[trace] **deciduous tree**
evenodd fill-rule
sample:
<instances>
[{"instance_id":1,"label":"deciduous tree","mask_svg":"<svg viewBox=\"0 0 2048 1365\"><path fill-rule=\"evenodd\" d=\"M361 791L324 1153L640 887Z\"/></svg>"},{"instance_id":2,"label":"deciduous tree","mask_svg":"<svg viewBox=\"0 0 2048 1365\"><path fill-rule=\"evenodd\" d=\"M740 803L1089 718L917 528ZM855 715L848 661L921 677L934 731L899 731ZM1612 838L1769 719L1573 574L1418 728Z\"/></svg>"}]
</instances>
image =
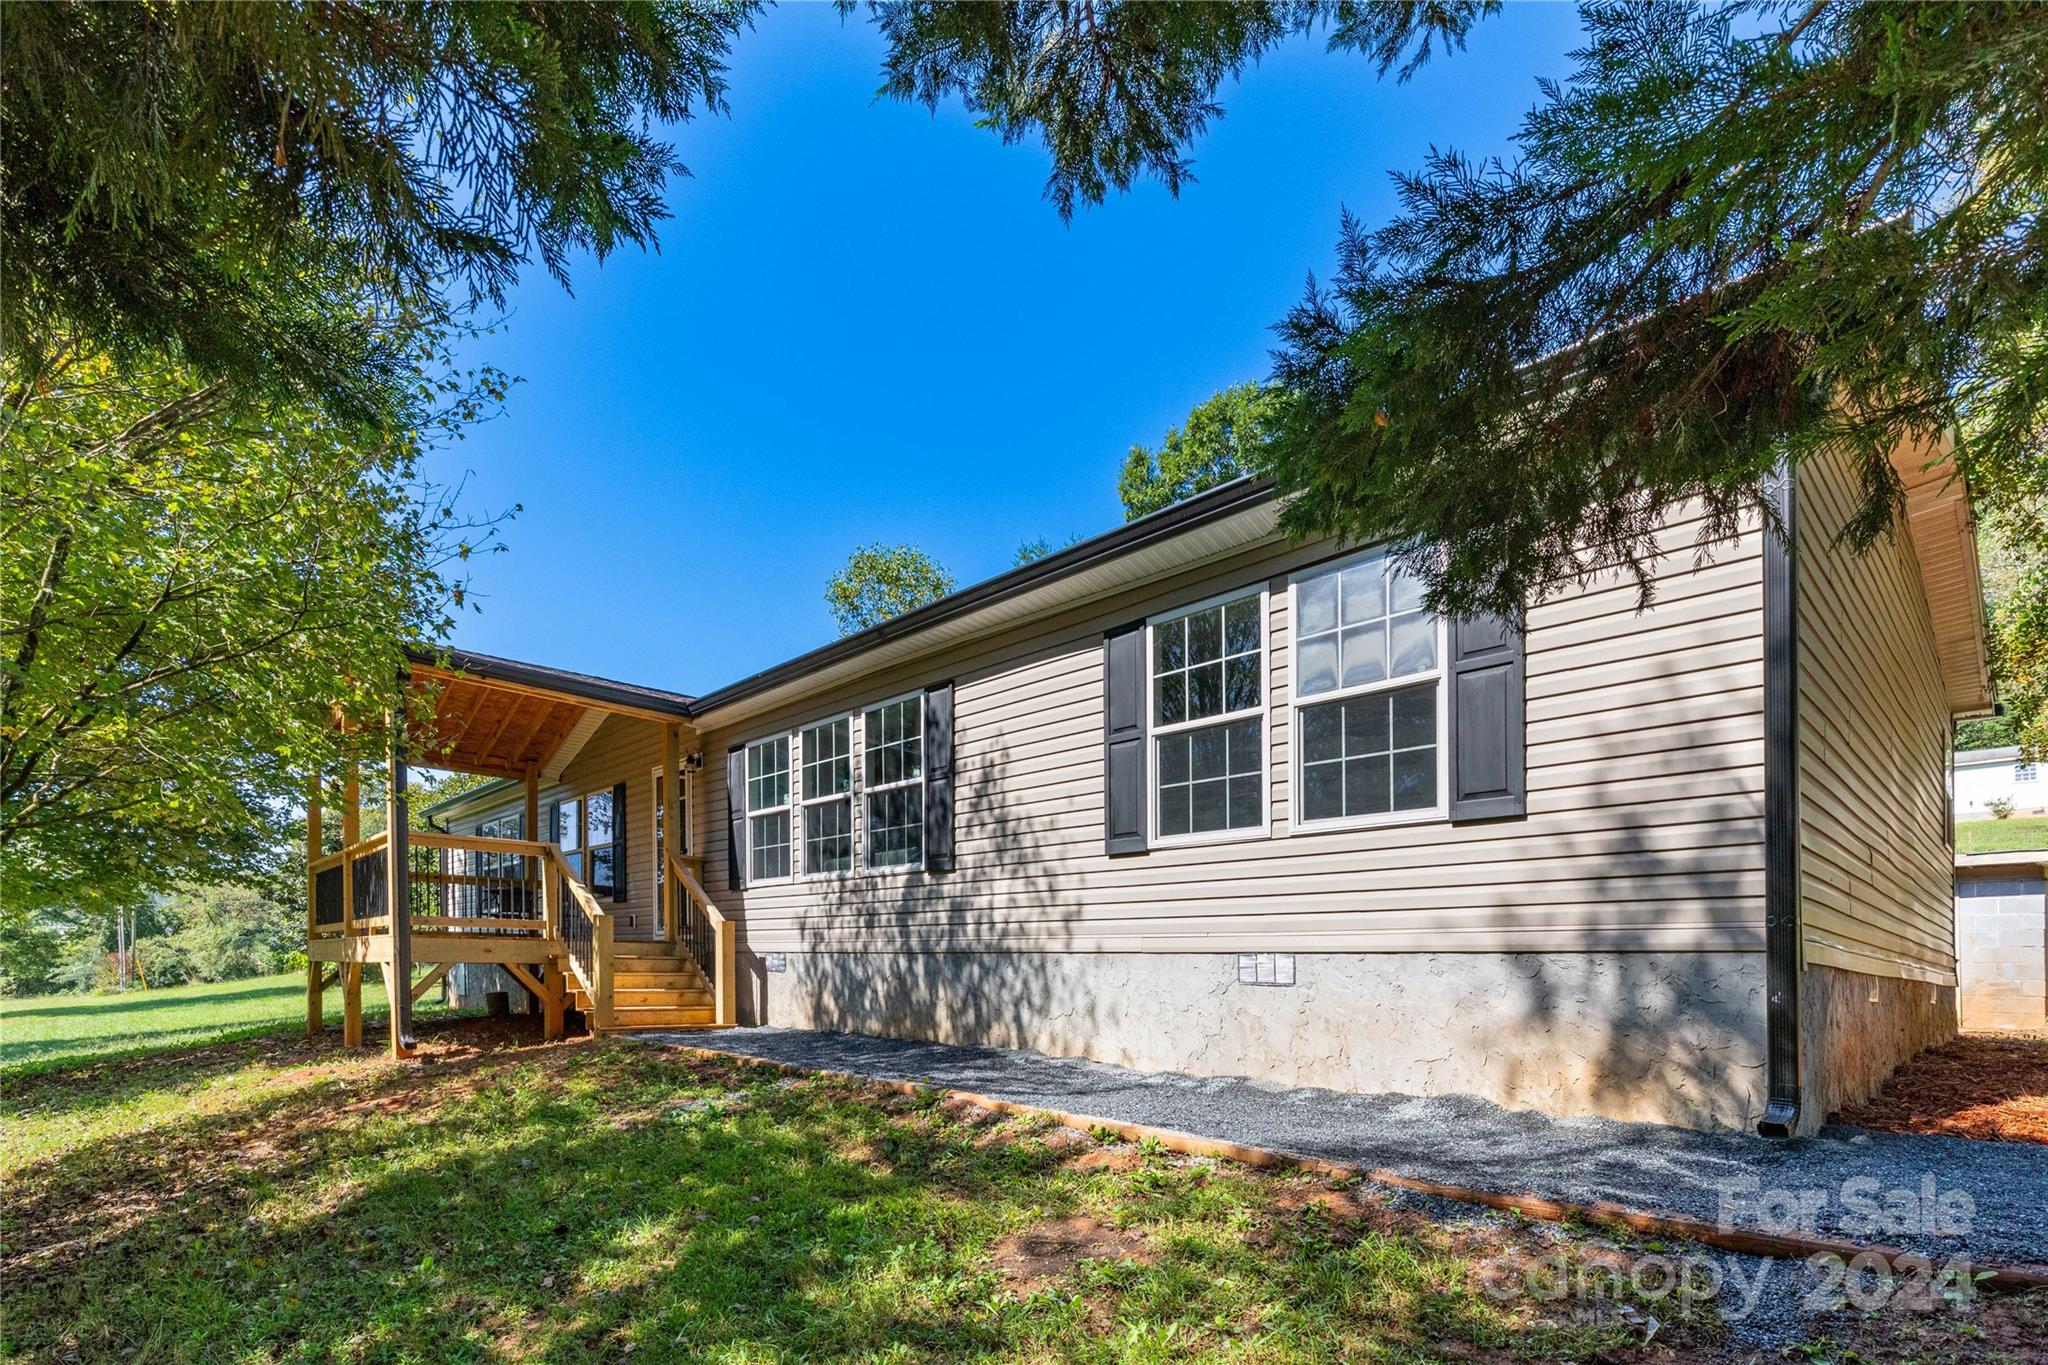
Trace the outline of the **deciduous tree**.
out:
<instances>
[{"instance_id":1,"label":"deciduous tree","mask_svg":"<svg viewBox=\"0 0 2048 1365\"><path fill-rule=\"evenodd\" d=\"M1266 471L1269 462L1266 450L1273 437L1282 401L1280 392L1258 383L1244 383L1222 390L1192 408L1181 427L1169 429L1158 450L1133 445L1121 472L1118 489L1127 520L1159 510L1240 476Z\"/></svg>"},{"instance_id":2,"label":"deciduous tree","mask_svg":"<svg viewBox=\"0 0 2048 1365\"><path fill-rule=\"evenodd\" d=\"M337 713L374 728L393 699L406 642L442 635L464 595L462 562L493 539L417 479L415 459L436 418L457 425L503 392L494 372L446 376L438 405L421 404L404 430L337 418L314 404L253 397L174 363L70 350L0 420L5 492L0 495L0 641L0 871L9 910L131 896L143 889L247 874L271 854L311 766L338 762Z\"/></svg>"},{"instance_id":3,"label":"deciduous tree","mask_svg":"<svg viewBox=\"0 0 2048 1365\"><path fill-rule=\"evenodd\" d=\"M866 629L946 595L954 588L954 577L922 550L908 545L892 546L873 544L858 548L828 583L825 595L828 607L843 637Z\"/></svg>"}]
</instances>

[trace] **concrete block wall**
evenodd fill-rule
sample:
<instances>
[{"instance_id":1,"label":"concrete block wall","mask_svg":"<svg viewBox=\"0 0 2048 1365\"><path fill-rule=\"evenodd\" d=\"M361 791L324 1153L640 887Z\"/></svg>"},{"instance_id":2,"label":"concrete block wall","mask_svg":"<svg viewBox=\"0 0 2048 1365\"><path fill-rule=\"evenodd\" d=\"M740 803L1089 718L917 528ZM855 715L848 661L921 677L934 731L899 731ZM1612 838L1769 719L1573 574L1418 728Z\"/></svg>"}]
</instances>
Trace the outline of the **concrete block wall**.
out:
<instances>
[{"instance_id":1,"label":"concrete block wall","mask_svg":"<svg viewBox=\"0 0 2048 1365\"><path fill-rule=\"evenodd\" d=\"M2008 860L1958 865L1956 890L1960 1021L1968 1031L2031 1031L2048 1027L2048 882L2043 872L2046 853L2031 863Z\"/></svg>"}]
</instances>

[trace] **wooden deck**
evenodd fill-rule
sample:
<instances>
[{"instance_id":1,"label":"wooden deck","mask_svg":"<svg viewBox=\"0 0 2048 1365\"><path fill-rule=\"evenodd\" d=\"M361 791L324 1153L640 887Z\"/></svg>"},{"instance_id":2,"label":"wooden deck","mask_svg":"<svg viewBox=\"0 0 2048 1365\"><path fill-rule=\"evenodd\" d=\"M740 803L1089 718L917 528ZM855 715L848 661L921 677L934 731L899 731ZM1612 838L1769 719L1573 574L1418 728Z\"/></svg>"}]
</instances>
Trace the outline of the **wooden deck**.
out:
<instances>
[{"instance_id":1,"label":"wooden deck","mask_svg":"<svg viewBox=\"0 0 2048 1365\"><path fill-rule=\"evenodd\" d=\"M525 831L539 827L539 774L575 716L595 709L661 727L667 773L680 773L682 725L674 708L680 700L565 674L554 688L526 675L537 671L475 656L463 670L419 665L412 676L417 714L393 722L385 739L385 830L361 835L360 776L351 763L334 790L319 772L311 776L307 810L307 1020L309 1034L320 1031L324 990L337 986L344 992L344 1045L362 1046L361 996L365 966L376 964L391 1006L390 1048L394 1058L412 1055L411 1004L460 963L499 966L541 1001L547 1038L562 1037L572 1008L596 1032L643 1027L725 1027L736 1022L736 928L704 894L697 860L680 855L662 832L663 938L654 942L619 943L614 914L585 886L574 858L552 842L413 830L408 805L407 731L423 742L422 762L525 782ZM516 736L505 722L483 731L470 723L492 705L539 716ZM341 821L339 848L326 849L323 804L337 796ZM490 676L499 667L522 671L518 678ZM417 982L412 975L422 963L432 969Z\"/></svg>"}]
</instances>

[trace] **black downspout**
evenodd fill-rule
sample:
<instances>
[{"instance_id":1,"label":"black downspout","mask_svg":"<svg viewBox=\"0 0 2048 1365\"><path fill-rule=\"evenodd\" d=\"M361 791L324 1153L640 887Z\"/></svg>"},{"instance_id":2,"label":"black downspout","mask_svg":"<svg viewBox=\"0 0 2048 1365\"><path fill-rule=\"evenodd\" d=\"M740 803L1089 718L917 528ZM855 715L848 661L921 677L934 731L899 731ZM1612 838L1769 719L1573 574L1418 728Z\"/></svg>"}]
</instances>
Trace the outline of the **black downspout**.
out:
<instances>
[{"instance_id":1,"label":"black downspout","mask_svg":"<svg viewBox=\"0 0 2048 1365\"><path fill-rule=\"evenodd\" d=\"M1791 1137L1798 1131L1802 1101L1802 1074L1800 996L1801 921L1799 860L1797 592L1794 477L1790 465L1782 462L1766 484L1766 493L1782 530L1765 530L1762 565L1764 680L1765 869L1767 1105L1757 1129L1765 1137Z\"/></svg>"}]
</instances>

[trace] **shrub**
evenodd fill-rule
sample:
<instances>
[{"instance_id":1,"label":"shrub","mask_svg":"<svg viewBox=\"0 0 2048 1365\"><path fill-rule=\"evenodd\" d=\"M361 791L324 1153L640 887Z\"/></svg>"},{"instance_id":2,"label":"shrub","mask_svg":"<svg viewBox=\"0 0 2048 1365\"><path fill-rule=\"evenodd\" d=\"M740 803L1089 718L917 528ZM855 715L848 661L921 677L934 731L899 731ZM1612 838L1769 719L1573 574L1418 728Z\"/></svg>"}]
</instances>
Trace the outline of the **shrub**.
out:
<instances>
[{"instance_id":1,"label":"shrub","mask_svg":"<svg viewBox=\"0 0 2048 1365\"><path fill-rule=\"evenodd\" d=\"M1999 797L1988 800L1986 804L1989 811L1994 818L2002 820L2010 817L2014 810L2014 802L2009 798Z\"/></svg>"}]
</instances>

